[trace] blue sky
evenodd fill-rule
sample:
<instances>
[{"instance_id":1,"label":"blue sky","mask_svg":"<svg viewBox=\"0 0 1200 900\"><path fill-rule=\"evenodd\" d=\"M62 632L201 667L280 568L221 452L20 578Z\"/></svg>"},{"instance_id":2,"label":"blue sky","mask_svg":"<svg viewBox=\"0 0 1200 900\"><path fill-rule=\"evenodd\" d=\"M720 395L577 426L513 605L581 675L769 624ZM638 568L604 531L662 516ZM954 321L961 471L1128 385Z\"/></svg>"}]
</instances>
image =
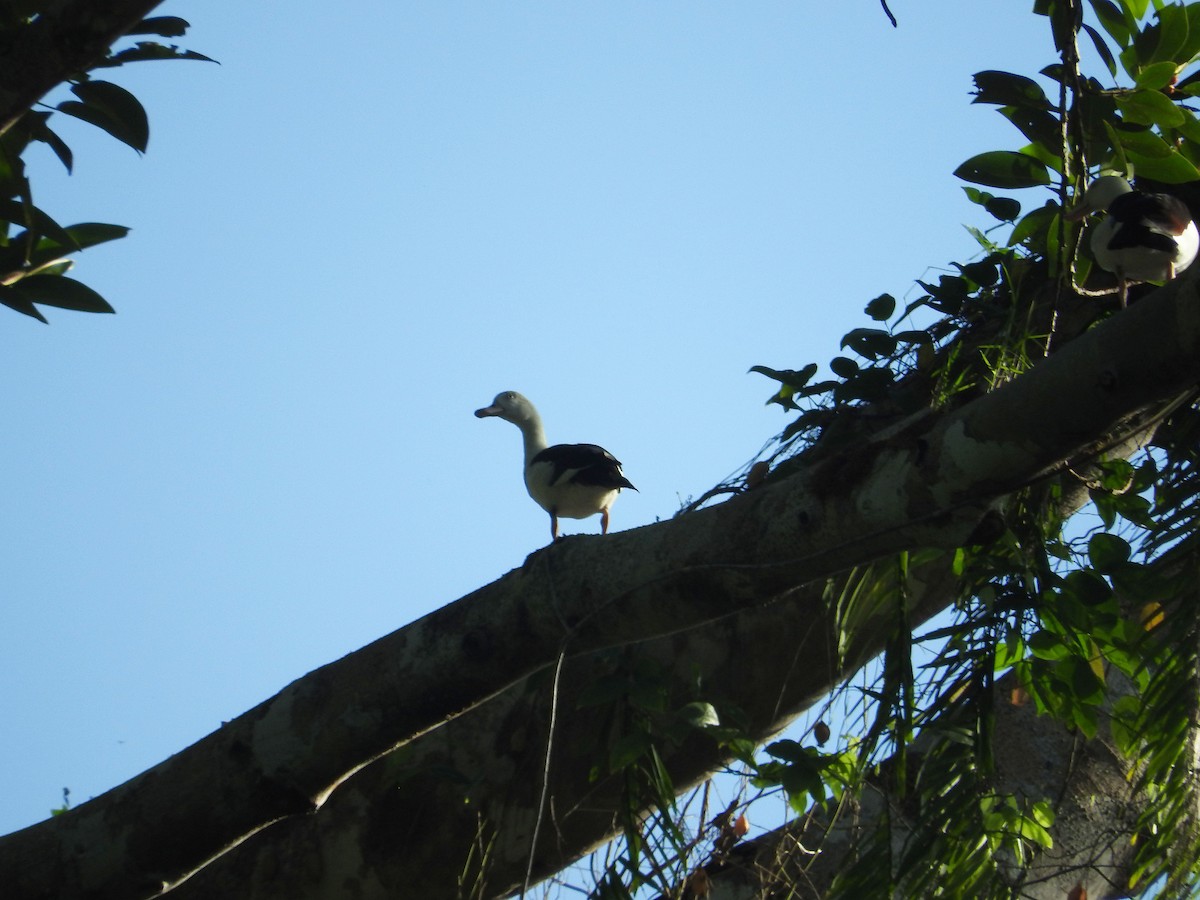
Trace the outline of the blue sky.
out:
<instances>
[{"instance_id":1,"label":"blue sky","mask_svg":"<svg viewBox=\"0 0 1200 900\"><path fill-rule=\"evenodd\" d=\"M547 517L523 492L517 429L471 415L502 389L521 390L541 408L550 440L600 442L620 458L640 493L624 492L612 511L614 530L653 524L736 469L786 423L752 364L784 368L828 360L876 294L908 294L914 279L974 251L963 225L989 225L949 173L975 152L1017 146L1020 137L989 108L968 105L972 72L994 67L1030 74L1053 60L1046 23L1010 0L890 4L901 25L893 30L877 3L701 2L190 3L167 1L159 10L193 23L184 44L221 62L145 63L107 75L139 96L152 118L146 157L77 123L58 121L78 160L70 178L46 152L34 158L36 202L63 223L106 220L134 228L128 239L84 253L75 272L118 307L113 318L48 310L49 327L0 309L0 410L7 432L0 469L4 720L0 833L44 819L67 786L78 803L142 772L308 672L500 576L548 541ZM566 533L599 531L595 520L563 523Z\"/></svg>"}]
</instances>

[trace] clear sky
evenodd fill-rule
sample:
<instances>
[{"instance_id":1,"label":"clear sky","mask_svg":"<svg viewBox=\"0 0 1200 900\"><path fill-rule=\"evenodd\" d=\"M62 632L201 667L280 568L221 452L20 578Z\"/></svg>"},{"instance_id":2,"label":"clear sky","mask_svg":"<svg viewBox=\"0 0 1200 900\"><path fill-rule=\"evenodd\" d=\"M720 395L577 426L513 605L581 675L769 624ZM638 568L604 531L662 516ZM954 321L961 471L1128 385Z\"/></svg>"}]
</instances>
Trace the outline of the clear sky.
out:
<instances>
[{"instance_id":1,"label":"clear sky","mask_svg":"<svg viewBox=\"0 0 1200 900\"><path fill-rule=\"evenodd\" d=\"M143 771L311 671L500 576L549 540L548 518L523 492L519 433L508 423L471 415L502 389L521 390L541 408L550 441L594 441L614 452L641 493L624 492L612 510L614 531L652 524L725 477L787 423L752 364L784 368L828 361L876 294L909 295L914 279L974 251L963 225L991 225L950 173L971 154L1021 143L990 107L969 106L972 73L993 67L1031 74L1054 60L1045 21L1011 0L891 0L901 27L893 29L876 0L471 2L169 0L159 10L193 23L183 44L221 62L144 63L105 75L136 93L151 114L151 143L145 158L81 124L55 117L78 160L69 178L46 151L34 157L35 201L61 222L108 221L133 227L130 238L83 253L75 273L118 307L114 318L47 309L49 327L1 309L0 618L2 710L0 833L44 819L68 786L77 804ZM599 532L594 520L564 522L564 532Z\"/></svg>"}]
</instances>

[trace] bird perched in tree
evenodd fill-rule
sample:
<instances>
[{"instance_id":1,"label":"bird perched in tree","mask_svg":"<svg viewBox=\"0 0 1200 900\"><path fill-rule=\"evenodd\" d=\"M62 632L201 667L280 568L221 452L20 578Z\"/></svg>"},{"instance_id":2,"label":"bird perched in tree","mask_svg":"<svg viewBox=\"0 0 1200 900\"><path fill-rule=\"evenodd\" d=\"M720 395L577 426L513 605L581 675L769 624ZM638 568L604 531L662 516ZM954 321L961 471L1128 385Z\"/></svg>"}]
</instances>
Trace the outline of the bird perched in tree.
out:
<instances>
[{"instance_id":1,"label":"bird perched in tree","mask_svg":"<svg viewBox=\"0 0 1200 900\"><path fill-rule=\"evenodd\" d=\"M1092 213L1105 213L1104 218L1091 228L1089 243L1097 264L1117 277L1122 306L1126 305L1128 284L1132 282L1166 282L1193 264L1200 246L1200 235L1186 205L1178 198L1169 194L1144 192L1134 188L1121 176L1107 175L1095 179L1088 188L1082 202L1066 213L1066 218L1076 220Z\"/></svg>"},{"instance_id":2,"label":"bird perched in tree","mask_svg":"<svg viewBox=\"0 0 1200 900\"><path fill-rule=\"evenodd\" d=\"M623 475L620 461L596 444L560 444L548 447L539 413L531 402L516 391L506 391L497 395L491 405L477 410L474 415L481 418L495 416L515 424L522 432L524 447L524 479L529 495L550 515L552 538L558 539L558 517L581 519L600 513L602 533L608 533L609 509L622 488L638 489Z\"/></svg>"}]
</instances>

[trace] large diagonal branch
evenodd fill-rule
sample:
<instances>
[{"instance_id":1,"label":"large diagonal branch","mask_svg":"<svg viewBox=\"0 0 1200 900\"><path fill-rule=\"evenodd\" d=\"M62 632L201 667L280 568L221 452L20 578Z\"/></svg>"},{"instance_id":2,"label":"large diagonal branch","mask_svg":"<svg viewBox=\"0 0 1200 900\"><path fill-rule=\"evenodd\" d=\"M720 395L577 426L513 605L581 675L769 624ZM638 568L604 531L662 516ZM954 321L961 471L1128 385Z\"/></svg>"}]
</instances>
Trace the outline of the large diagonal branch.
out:
<instances>
[{"instance_id":1,"label":"large diagonal branch","mask_svg":"<svg viewBox=\"0 0 1200 900\"><path fill-rule=\"evenodd\" d=\"M957 547L989 508L1009 494L1129 429L1131 420L1191 389L1200 379L1200 301L1192 282L1177 281L1083 336L1013 383L947 414L929 414L883 440L868 441L836 462L766 485L714 508L621 534L568 539L531 556L522 568L335 663L315 671L185 751L70 813L9 836L0 843L0 875L14 898L80 894L102 898L146 897L176 882L247 837L281 818L315 811L338 785L366 765L551 664L562 650L577 654L678 632L780 598L798 586L893 552L928 545Z\"/></svg>"},{"instance_id":2,"label":"large diagonal branch","mask_svg":"<svg viewBox=\"0 0 1200 900\"><path fill-rule=\"evenodd\" d=\"M159 4L162 0L53 0L42 5L42 10L29 24L12 30L0 56L0 135L8 130L24 113L53 88L69 78L85 71L101 59L116 40L131 30Z\"/></svg>"},{"instance_id":3,"label":"large diagonal branch","mask_svg":"<svg viewBox=\"0 0 1200 900\"><path fill-rule=\"evenodd\" d=\"M544 671L361 771L341 786L315 816L295 817L255 836L199 873L171 894L181 900L229 896L266 900L320 900L352 891L359 900L388 900L397 896L502 896L519 888L528 874L537 881L560 872L621 830L621 811L641 801L630 793L624 769L609 766L609 753L629 734L628 707L619 700L582 702L599 684L643 691L648 684L661 693L664 711L701 698L713 704L723 720L757 745L779 732L818 698L879 652L901 614L913 629L960 597L962 578L953 572L953 551L911 553L904 573L892 558L798 588L779 601L663 638L568 659L558 685ZM728 749L705 733L657 730L655 748L677 793L686 792L730 763ZM1089 491L1075 478L1093 475L1080 467L1058 483L1054 516L1066 518L1088 501ZM1145 432L1112 449L1114 456L1131 456L1149 435ZM828 616L832 598L843 598L841 620ZM547 740L554 746L543 800ZM540 813L545 823L535 842L533 825Z\"/></svg>"}]
</instances>

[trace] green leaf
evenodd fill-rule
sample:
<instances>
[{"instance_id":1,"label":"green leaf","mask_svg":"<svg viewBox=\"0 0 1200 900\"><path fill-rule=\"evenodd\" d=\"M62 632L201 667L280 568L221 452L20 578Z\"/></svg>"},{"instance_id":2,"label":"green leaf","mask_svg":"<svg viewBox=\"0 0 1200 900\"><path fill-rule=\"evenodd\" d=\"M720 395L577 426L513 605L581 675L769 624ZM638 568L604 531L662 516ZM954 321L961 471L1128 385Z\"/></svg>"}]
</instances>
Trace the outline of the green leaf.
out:
<instances>
[{"instance_id":1,"label":"green leaf","mask_svg":"<svg viewBox=\"0 0 1200 900\"><path fill-rule=\"evenodd\" d=\"M1136 88L1157 91L1163 89L1173 82L1178 72L1178 65L1172 61L1162 61L1148 66L1140 70L1135 80Z\"/></svg>"},{"instance_id":2,"label":"green leaf","mask_svg":"<svg viewBox=\"0 0 1200 900\"><path fill-rule=\"evenodd\" d=\"M1182 184L1200 179L1200 169L1179 153L1174 152L1167 156L1144 156L1131 150L1126 154L1136 173L1140 176L1170 184Z\"/></svg>"},{"instance_id":3,"label":"green leaf","mask_svg":"<svg viewBox=\"0 0 1200 900\"><path fill-rule=\"evenodd\" d=\"M64 276L42 275L34 275L23 278L19 283L19 291L35 303L71 310L96 313L114 313L115 311L96 291L80 282Z\"/></svg>"},{"instance_id":4,"label":"green leaf","mask_svg":"<svg viewBox=\"0 0 1200 900\"><path fill-rule=\"evenodd\" d=\"M1010 151L990 151L972 157L960 165L953 174L963 180L987 186L1011 189L1046 185L1050 183L1050 177L1045 165L1027 154Z\"/></svg>"},{"instance_id":5,"label":"green leaf","mask_svg":"<svg viewBox=\"0 0 1200 900\"><path fill-rule=\"evenodd\" d=\"M1089 540L1088 549L1089 558L1093 567L1100 572L1106 574L1130 561L1131 549L1128 542L1116 535L1105 532L1100 532L1093 535Z\"/></svg>"},{"instance_id":6,"label":"green leaf","mask_svg":"<svg viewBox=\"0 0 1200 900\"><path fill-rule=\"evenodd\" d=\"M1069 669L1070 673L1069 683L1075 698L1082 703L1093 704L1102 702L1104 698L1104 683L1087 661L1076 657L1061 664Z\"/></svg>"},{"instance_id":7,"label":"green leaf","mask_svg":"<svg viewBox=\"0 0 1200 900\"><path fill-rule=\"evenodd\" d=\"M72 86L72 91L83 102L65 101L57 106L60 111L93 124L140 152L146 152L149 136L149 126L144 108L132 94L117 85L103 81L89 80Z\"/></svg>"},{"instance_id":8,"label":"green leaf","mask_svg":"<svg viewBox=\"0 0 1200 900\"><path fill-rule=\"evenodd\" d=\"M1145 125L1157 125L1162 128L1176 128L1183 124L1184 118L1183 112L1170 100L1156 89L1146 89L1115 96L1115 102L1125 121Z\"/></svg>"},{"instance_id":9,"label":"green leaf","mask_svg":"<svg viewBox=\"0 0 1200 900\"><path fill-rule=\"evenodd\" d=\"M1033 634L1027 642L1029 652L1036 658L1046 660L1059 660L1067 658L1071 653L1070 648L1064 644L1061 636L1049 631L1043 630Z\"/></svg>"},{"instance_id":10,"label":"green leaf","mask_svg":"<svg viewBox=\"0 0 1200 900\"><path fill-rule=\"evenodd\" d=\"M611 772L617 772L627 768L645 755L652 745L649 736L643 732L633 732L622 737L615 742L609 753L609 767Z\"/></svg>"},{"instance_id":11,"label":"green leaf","mask_svg":"<svg viewBox=\"0 0 1200 900\"><path fill-rule=\"evenodd\" d=\"M1119 751L1127 757L1132 757L1140 741L1138 730L1138 723L1141 715L1143 700L1135 695L1127 695L1117 699L1113 705L1110 721L1110 730Z\"/></svg>"},{"instance_id":12,"label":"green leaf","mask_svg":"<svg viewBox=\"0 0 1200 900\"><path fill-rule=\"evenodd\" d=\"M1187 44L1189 28L1187 13L1183 6L1173 4L1160 6L1156 3L1156 23L1143 31L1143 35L1153 47L1153 53L1145 61L1147 65L1165 61L1191 62L1189 60L1179 60L1178 58Z\"/></svg>"}]
</instances>

